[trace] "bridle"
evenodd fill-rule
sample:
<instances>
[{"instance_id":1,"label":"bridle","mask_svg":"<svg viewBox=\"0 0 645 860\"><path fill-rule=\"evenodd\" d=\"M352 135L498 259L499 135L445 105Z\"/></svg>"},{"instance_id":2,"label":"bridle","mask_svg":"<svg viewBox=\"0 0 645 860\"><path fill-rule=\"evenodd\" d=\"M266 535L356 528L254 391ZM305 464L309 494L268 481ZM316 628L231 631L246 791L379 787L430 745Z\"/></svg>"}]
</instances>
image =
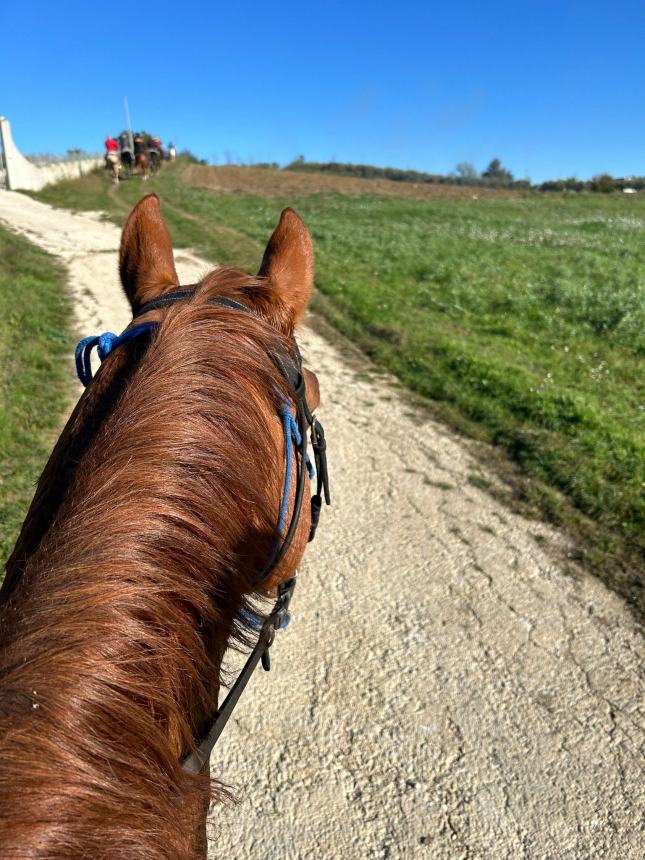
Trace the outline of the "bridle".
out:
<instances>
[{"instance_id":1,"label":"bridle","mask_svg":"<svg viewBox=\"0 0 645 860\"><path fill-rule=\"evenodd\" d=\"M294 336L291 345L293 357L276 336L274 349L268 350L269 356L287 383L296 413L295 421L289 404L286 400L280 410L285 436L285 486L275 544L267 562L255 579L254 587L259 586L285 557L291 545L299 523L306 485L307 470L310 465L307 450L307 430L310 434L317 485L311 500L311 523L309 541L315 536L323 501L329 506L330 496L324 430L307 403L301 356ZM183 769L195 775L202 770L251 676L260 661L267 672L270 668L269 651L277 630L288 625L290 618L289 607L296 582L295 575L278 586L278 597L270 613L265 617L248 615L245 621L260 631L256 643L244 666L221 705L197 741L196 749L181 762ZM153 330L160 325L156 322L146 322L130 326L119 336L110 332L82 339L75 350L76 366L80 381L86 386L92 381L91 352L96 346L101 362L118 346ZM138 308L133 321L150 311L164 308L194 297L198 285L189 285L162 295ZM282 532L287 510L291 483L292 445L296 452L296 488L291 520L282 538ZM256 312L242 303L226 297L214 297L204 303L247 313L262 321Z\"/></svg>"}]
</instances>

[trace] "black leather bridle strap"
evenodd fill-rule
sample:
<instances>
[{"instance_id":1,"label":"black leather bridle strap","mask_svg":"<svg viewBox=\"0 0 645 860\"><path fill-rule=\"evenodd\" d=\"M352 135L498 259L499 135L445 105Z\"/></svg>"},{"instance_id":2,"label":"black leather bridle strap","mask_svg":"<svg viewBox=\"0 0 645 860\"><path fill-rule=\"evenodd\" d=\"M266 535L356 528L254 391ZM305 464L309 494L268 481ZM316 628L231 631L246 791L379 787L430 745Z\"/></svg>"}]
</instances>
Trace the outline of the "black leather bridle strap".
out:
<instances>
[{"instance_id":1,"label":"black leather bridle strap","mask_svg":"<svg viewBox=\"0 0 645 860\"><path fill-rule=\"evenodd\" d=\"M163 294L145 304L139 308L134 316L138 317L152 310L168 307L177 302L192 298L194 295L198 285L189 285L178 290ZM238 301L224 296L219 296L206 300L206 304L224 307L243 312L251 315L260 318L258 314L252 309Z\"/></svg>"},{"instance_id":2,"label":"black leather bridle strap","mask_svg":"<svg viewBox=\"0 0 645 860\"><path fill-rule=\"evenodd\" d=\"M195 751L188 755L182 762L183 769L190 773L196 774L200 772L209 760L212 751L260 660L261 660L266 671L270 670L269 650L273 642L276 630L288 623L289 615L289 606L295 587L296 580L295 576L279 585L278 598L271 612L263 623L255 646L221 706L217 711L207 733L199 743Z\"/></svg>"},{"instance_id":3,"label":"black leather bridle strap","mask_svg":"<svg viewBox=\"0 0 645 860\"><path fill-rule=\"evenodd\" d=\"M148 311L166 307L171 305L178 301L184 300L193 296L197 285L189 285L181 289L163 294L152 300L146 303L138 309L134 315L136 317L140 316L148 312Z\"/></svg>"},{"instance_id":4,"label":"black leather bridle strap","mask_svg":"<svg viewBox=\"0 0 645 860\"><path fill-rule=\"evenodd\" d=\"M311 428L311 439L314 456L317 485L316 493L311 497L311 521L309 538L310 542L314 539L318 524L322 507L323 499L327 505L331 504L326 453L326 442L322 425L314 418Z\"/></svg>"}]
</instances>

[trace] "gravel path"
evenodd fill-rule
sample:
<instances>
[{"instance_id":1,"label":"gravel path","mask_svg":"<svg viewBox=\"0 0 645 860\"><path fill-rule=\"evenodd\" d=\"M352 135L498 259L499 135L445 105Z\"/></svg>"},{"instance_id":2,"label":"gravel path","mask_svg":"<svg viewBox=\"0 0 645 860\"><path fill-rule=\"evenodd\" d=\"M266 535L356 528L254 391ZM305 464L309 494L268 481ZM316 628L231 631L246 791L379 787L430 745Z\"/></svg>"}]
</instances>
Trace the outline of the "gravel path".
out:
<instances>
[{"instance_id":1,"label":"gravel path","mask_svg":"<svg viewBox=\"0 0 645 860\"><path fill-rule=\"evenodd\" d=\"M213 810L213 857L265 860L391 858L577 860L608 858L639 860L644 856L643 702L643 644L627 606L601 583L581 572L573 578L554 559L566 552L566 540L548 526L519 517L469 482L483 471L468 444L412 408L391 380L377 373L349 346L333 345L307 327L301 338L307 363L318 373L324 398L320 414L328 434L334 507L324 512L318 538L308 552L294 601L295 619L274 645L272 673L257 672L214 754L213 774L235 788L239 805ZM0 192L0 220L61 258L68 265L82 333L121 329L129 315L115 275L119 230L94 215L55 210L16 193ZM176 257L181 278L190 282L209 266L183 250Z\"/></svg>"}]
</instances>

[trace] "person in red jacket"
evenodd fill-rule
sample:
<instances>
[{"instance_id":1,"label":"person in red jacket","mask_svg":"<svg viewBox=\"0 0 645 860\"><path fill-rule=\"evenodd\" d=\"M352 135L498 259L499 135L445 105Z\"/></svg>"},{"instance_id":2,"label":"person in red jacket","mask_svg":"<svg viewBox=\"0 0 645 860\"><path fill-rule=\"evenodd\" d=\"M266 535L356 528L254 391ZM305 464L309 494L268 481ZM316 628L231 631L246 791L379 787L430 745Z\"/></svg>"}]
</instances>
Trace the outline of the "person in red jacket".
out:
<instances>
[{"instance_id":1,"label":"person in red jacket","mask_svg":"<svg viewBox=\"0 0 645 860\"><path fill-rule=\"evenodd\" d=\"M119 175L121 168L121 164L119 154L119 145L117 141L108 134L105 140L105 147L106 151L105 160L107 169L111 171L114 183L119 184Z\"/></svg>"}]
</instances>

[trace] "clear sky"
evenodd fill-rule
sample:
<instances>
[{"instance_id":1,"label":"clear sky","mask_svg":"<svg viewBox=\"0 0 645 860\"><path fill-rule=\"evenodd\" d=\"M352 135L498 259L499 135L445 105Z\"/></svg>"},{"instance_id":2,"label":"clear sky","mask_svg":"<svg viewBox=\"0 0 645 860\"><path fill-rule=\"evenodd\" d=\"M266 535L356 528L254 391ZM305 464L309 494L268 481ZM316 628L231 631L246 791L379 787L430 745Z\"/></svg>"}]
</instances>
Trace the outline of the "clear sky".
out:
<instances>
[{"instance_id":1,"label":"clear sky","mask_svg":"<svg viewBox=\"0 0 645 860\"><path fill-rule=\"evenodd\" d=\"M480 170L496 156L519 178L588 177L603 170L616 175L645 174L645 0L512 0L439 3L404 0L360 2L256 2L239 3L118 0L110 2L7 0L0 14L0 112L11 120L15 141L24 152L62 152L73 147L100 151L106 131L116 133L124 126L123 97L128 96L134 129L144 129L214 162L233 159L287 162L301 153L309 160L341 160L449 173L458 161L471 161Z\"/></svg>"}]
</instances>

